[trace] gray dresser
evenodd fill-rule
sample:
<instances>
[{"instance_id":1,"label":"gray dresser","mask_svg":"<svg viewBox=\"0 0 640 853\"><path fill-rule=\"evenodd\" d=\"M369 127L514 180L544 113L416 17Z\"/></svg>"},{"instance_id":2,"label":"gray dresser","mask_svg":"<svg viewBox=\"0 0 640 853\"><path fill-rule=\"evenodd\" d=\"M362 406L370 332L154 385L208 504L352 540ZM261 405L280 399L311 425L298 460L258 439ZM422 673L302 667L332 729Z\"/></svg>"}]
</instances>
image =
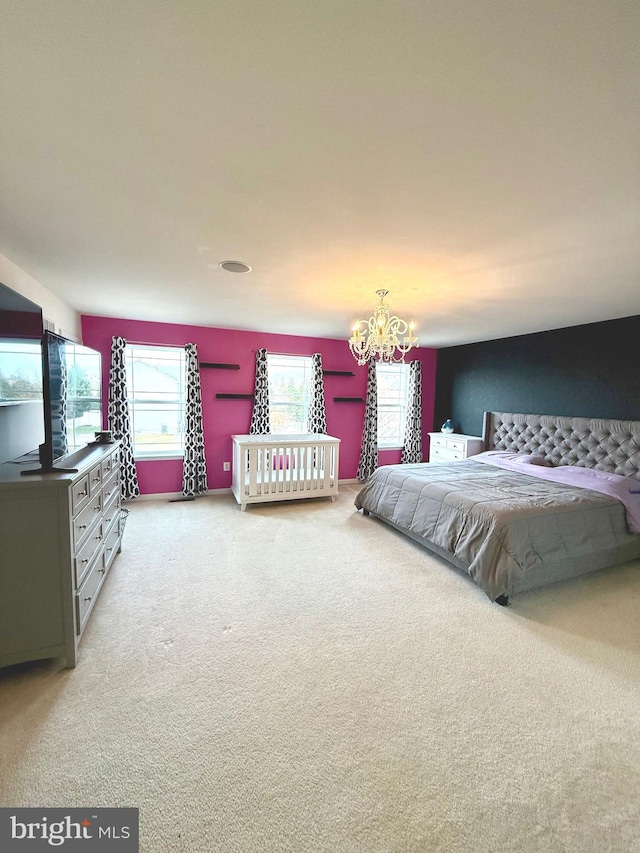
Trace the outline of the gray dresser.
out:
<instances>
[{"instance_id":1,"label":"gray dresser","mask_svg":"<svg viewBox=\"0 0 640 853\"><path fill-rule=\"evenodd\" d=\"M0 466L0 666L45 658L64 657L68 668L76 665L79 642L105 579L121 546L123 524L121 516L119 443L109 445L91 444L60 461L61 466L79 469L76 473L21 476L21 469L35 466L6 463Z\"/></svg>"}]
</instances>

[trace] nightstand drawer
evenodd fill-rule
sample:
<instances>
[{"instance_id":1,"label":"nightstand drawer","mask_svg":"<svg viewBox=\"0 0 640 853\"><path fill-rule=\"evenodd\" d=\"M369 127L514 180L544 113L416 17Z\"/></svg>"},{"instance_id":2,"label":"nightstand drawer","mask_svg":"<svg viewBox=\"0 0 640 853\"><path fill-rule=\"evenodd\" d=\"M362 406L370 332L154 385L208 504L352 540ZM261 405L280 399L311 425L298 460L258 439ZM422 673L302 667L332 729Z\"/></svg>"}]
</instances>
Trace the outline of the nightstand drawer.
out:
<instances>
[{"instance_id":1,"label":"nightstand drawer","mask_svg":"<svg viewBox=\"0 0 640 853\"><path fill-rule=\"evenodd\" d=\"M439 447L435 447L432 451L430 455L432 461L436 460L441 461L456 461L465 458L463 451L457 451L446 448Z\"/></svg>"},{"instance_id":2,"label":"nightstand drawer","mask_svg":"<svg viewBox=\"0 0 640 853\"><path fill-rule=\"evenodd\" d=\"M442 435L432 435L431 440L431 448L438 447L442 447L442 448L446 447L446 438Z\"/></svg>"}]
</instances>

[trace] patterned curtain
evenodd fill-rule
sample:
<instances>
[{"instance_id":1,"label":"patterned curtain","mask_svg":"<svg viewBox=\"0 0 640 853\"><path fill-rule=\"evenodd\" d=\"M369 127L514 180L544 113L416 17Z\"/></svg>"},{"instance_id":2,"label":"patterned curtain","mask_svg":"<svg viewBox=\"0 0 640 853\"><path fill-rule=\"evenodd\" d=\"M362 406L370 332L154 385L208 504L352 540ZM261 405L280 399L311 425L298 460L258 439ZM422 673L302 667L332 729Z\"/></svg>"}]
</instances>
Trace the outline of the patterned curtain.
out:
<instances>
[{"instance_id":1,"label":"patterned curtain","mask_svg":"<svg viewBox=\"0 0 640 853\"><path fill-rule=\"evenodd\" d=\"M113 437L121 442L121 495L124 501L139 496L138 478L133 454L130 422L127 395L125 356L126 340L121 337L113 336L112 341L111 360L109 382L108 413L108 428L113 432Z\"/></svg>"},{"instance_id":2,"label":"patterned curtain","mask_svg":"<svg viewBox=\"0 0 640 853\"><path fill-rule=\"evenodd\" d=\"M372 359L369 363L366 401L361 452L357 473L357 477L360 482L365 482L378 466L377 423L377 382L375 361Z\"/></svg>"},{"instance_id":3,"label":"patterned curtain","mask_svg":"<svg viewBox=\"0 0 640 853\"><path fill-rule=\"evenodd\" d=\"M204 494L208 491L204 440L200 376L197 349L197 344L187 343L185 347L186 359L186 401L185 424L185 441L183 465L183 478L182 493L186 498Z\"/></svg>"},{"instance_id":4,"label":"patterned curtain","mask_svg":"<svg viewBox=\"0 0 640 853\"><path fill-rule=\"evenodd\" d=\"M421 416L422 405L421 384L421 364L418 360L410 362L408 400L404 445L401 458L401 463L422 463L422 439Z\"/></svg>"},{"instance_id":5,"label":"patterned curtain","mask_svg":"<svg viewBox=\"0 0 640 853\"><path fill-rule=\"evenodd\" d=\"M256 354L256 370L254 403L249 434L268 434L271 432L270 423L269 400L267 352L266 348L260 348Z\"/></svg>"},{"instance_id":6,"label":"patterned curtain","mask_svg":"<svg viewBox=\"0 0 640 853\"><path fill-rule=\"evenodd\" d=\"M312 356L313 366L313 388L312 397L309 409L307 426L309 433L327 433L323 371L321 354L317 353Z\"/></svg>"},{"instance_id":7,"label":"patterned curtain","mask_svg":"<svg viewBox=\"0 0 640 853\"><path fill-rule=\"evenodd\" d=\"M48 353L50 372L50 385L52 426L52 446L54 459L68 452L67 423L68 378L65 357L65 340L52 336L47 336L45 346L48 346Z\"/></svg>"}]
</instances>

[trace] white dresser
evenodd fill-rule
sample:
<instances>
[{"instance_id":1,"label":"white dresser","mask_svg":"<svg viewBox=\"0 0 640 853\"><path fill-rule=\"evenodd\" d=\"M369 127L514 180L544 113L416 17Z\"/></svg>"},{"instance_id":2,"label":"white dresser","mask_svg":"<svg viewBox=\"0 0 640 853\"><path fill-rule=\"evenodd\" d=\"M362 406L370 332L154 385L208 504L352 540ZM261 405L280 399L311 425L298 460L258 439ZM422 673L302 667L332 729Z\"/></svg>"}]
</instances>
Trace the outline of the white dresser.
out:
<instances>
[{"instance_id":1,"label":"white dresser","mask_svg":"<svg viewBox=\"0 0 640 853\"><path fill-rule=\"evenodd\" d=\"M467 458L483 451L484 446L482 437L454 433L448 434L439 432L428 433L430 441L429 462L444 461L455 461Z\"/></svg>"}]
</instances>

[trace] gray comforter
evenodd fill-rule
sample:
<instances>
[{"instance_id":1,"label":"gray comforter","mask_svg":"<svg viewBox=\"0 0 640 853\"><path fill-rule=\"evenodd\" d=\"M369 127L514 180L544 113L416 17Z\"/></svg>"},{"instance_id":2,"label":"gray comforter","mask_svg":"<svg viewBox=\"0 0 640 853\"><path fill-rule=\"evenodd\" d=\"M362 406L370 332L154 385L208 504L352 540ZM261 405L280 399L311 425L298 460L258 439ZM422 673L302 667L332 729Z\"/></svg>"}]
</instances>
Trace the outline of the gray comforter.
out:
<instances>
[{"instance_id":1,"label":"gray comforter","mask_svg":"<svg viewBox=\"0 0 640 853\"><path fill-rule=\"evenodd\" d=\"M378 468L356 497L355 507L371 512L464 568L491 599L619 563L640 556L640 536L629 533L623 505L614 498L585 489L549 482L468 459L448 464L391 465Z\"/></svg>"}]
</instances>

